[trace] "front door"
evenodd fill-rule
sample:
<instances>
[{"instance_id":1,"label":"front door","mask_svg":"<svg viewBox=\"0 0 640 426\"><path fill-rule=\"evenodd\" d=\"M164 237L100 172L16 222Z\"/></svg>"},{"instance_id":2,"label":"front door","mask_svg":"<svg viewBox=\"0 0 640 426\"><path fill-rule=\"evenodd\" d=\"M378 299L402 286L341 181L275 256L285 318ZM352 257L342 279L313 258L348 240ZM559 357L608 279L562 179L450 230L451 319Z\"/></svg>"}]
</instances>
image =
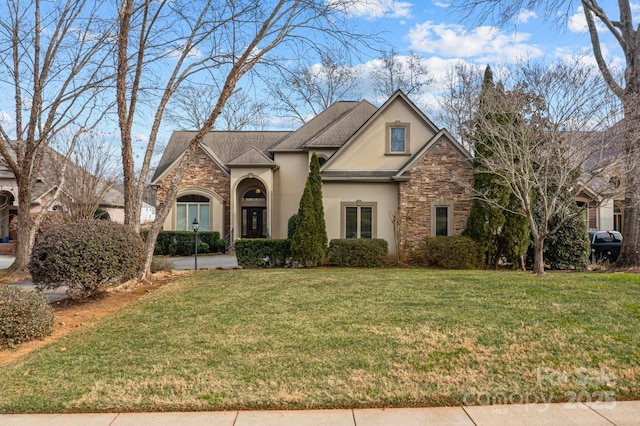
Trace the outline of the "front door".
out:
<instances>
[{"instance_id":1,"label":"front door","mask_svg":"<svg viewBox=\"0 0 640 426\"><path fill-rule=\"evenodd\" d=\"M244 207L242 213L242 218L243 222L242 226L243 232L242 238L265 238L264 230L265 208L263 207Z\"/></svg>"}]
</instances>

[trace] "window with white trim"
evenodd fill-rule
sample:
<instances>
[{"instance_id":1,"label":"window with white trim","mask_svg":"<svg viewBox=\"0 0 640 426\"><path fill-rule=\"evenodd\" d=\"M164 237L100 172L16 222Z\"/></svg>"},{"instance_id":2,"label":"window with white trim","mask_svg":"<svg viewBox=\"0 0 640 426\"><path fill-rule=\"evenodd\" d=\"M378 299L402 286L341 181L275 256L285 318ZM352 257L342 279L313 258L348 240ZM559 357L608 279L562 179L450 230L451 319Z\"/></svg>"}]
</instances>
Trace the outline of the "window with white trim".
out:
<instances>
[{"instance_id":1,"label":"window with white trim","mask_svg":"<svg viewBox=\"0 0 640 426\"><path fill-rule=\"evenodd\" d=\"M191 194L179 197L178 197L176 205L176 230L181 231L185 231L192 230L192 225L194 218L197 218L199 223L199 230L204 231L208 231L210 222L210 199L201 195Z\"/></svg>"},{"instance_id":2,"label":"window with white trim","mask_svg":"<svg viewBox=\"0 0 640 426\"><path fill-rule=\"evenodd\" d=\"M365 202L357 201L350 203L342 203L342 238L376 238L376 202Z\"/></svg>"}]
</instances>

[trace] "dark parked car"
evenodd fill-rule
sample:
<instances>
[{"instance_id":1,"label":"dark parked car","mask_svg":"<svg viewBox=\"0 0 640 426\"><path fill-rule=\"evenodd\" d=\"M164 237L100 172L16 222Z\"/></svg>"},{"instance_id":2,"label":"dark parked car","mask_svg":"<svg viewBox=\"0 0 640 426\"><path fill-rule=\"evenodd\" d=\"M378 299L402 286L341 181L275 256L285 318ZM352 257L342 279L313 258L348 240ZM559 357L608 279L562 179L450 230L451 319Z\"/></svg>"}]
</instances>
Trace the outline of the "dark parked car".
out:
<instances>
[{"instance_id":1,"label":"dark parked car","mask_svg":"<svg viewBox=\"0 0 640 426\"><path fill-rule=\"evenodd\" d=\"M589 231L591 250L591 256L590 260L594 263L599 263L604 261L615 262L619 256L622 243L622 235L616 231Z\"/></svg>"}]
</instances>

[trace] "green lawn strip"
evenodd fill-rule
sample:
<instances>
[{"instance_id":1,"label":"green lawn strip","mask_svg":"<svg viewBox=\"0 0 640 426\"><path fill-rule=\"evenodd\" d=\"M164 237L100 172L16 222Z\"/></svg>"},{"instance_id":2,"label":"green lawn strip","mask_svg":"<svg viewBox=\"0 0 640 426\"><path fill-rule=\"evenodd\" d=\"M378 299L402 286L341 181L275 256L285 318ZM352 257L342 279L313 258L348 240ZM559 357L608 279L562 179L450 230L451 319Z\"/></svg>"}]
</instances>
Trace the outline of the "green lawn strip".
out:
<instances>
[{"instance_id":1,"label":"green lawn strip","mask_svg":"<svg viewBox=\"0 0 640 426\"><path fill-rule=\"evenodd\" d=\"M552 273L540 278L524 273L472 271L468 272L398 269L312 269L306 270L213 271L180 279L91 327L79 330L13 364L0 368L0 412L203 410L258 408L310 408L447 405L582 399L634 399L640 396L640 275Z\"/></svg>"}]
</instances>

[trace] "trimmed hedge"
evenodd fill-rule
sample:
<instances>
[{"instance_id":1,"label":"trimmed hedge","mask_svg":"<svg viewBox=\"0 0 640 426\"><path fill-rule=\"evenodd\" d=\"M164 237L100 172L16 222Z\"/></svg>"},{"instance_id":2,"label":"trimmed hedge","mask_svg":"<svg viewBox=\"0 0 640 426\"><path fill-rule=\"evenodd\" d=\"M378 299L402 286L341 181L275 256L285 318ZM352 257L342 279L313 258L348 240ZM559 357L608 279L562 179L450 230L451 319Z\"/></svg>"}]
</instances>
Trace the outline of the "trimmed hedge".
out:
<instances>
[{"instance_id":1,"label":"trimmed hedge","mask_svg":"<svg viewBox=\"0 0 640 426\"><path fill-rule=\"evenodd\" d=\"M145 250L143 242L139 235L124 225L109 221L93 220L59 226L51 229L36 242L33 249L29 269L34 282L38 288L56 288L67 285L70 299L83 299L101 291L106 287L135 277L141 272L145 262Z\"/></svg>"},{"instance_id":2,"label":"trimmed hedge","mask_svg":"<svg viewBox=\"0 0 640 426\"><path fill-rule=\"evenodd\" d=\"M155 255L190 256L194 254L194 231L161 231L158 235L154 252ZM220 237L220 233L216 231L198 231L198 254L215 253L222 253L225 249L225 243ZM148 234L148 230L141 230L142 237L146 240Z\"/></svg>"},{"instance_id":3,"label":"trimmed hedge","mask_svg":"<svg viewBox=\"0 0 640 426\"><path fill-rule=\"evenodd\" d=\"M0 348L13 347L21 343L51 334L54 321L53 309L49 305L46 296L38 292L26 290L15 286L3 285L0 288Z\"/></svg>"},{"instance_id":4,"label":"trimmed hedge","mask_svg":"<svg viewBox=\"0 0 640 426\"><path fill-rule=\"evenodd\" d=\"M388 242L383 239L334 239L330 241L328 253L330 263L342 267L372 267L382 265L388 253Z\"/></svg>"},{"instance_id":5,"label":"trimmed hedge","mask_svg":"<svg viewBox=\"0 0 640 426\"><path fill-rule=\"evenodd\" d=\"M235 249L238 265L247 268L268 268L289 266L291 262L291 240L287 239L240 239L235 242Z\"/></svg>"},{"instance_id":6,"label":"trimmed hedge","mask_svg":"<svg viewBox=\"0 0 640 426\"><path fill-rule=\"evenodd\" d=\"M481 250L475 242L475 241L468 237L452 236L439 236L435 237L428 237L422 240L412 254L410 262L420 266L434 266L449 269L478 269L482 268L483 262L483 256Z\"/></svg>"}]
</instances>

